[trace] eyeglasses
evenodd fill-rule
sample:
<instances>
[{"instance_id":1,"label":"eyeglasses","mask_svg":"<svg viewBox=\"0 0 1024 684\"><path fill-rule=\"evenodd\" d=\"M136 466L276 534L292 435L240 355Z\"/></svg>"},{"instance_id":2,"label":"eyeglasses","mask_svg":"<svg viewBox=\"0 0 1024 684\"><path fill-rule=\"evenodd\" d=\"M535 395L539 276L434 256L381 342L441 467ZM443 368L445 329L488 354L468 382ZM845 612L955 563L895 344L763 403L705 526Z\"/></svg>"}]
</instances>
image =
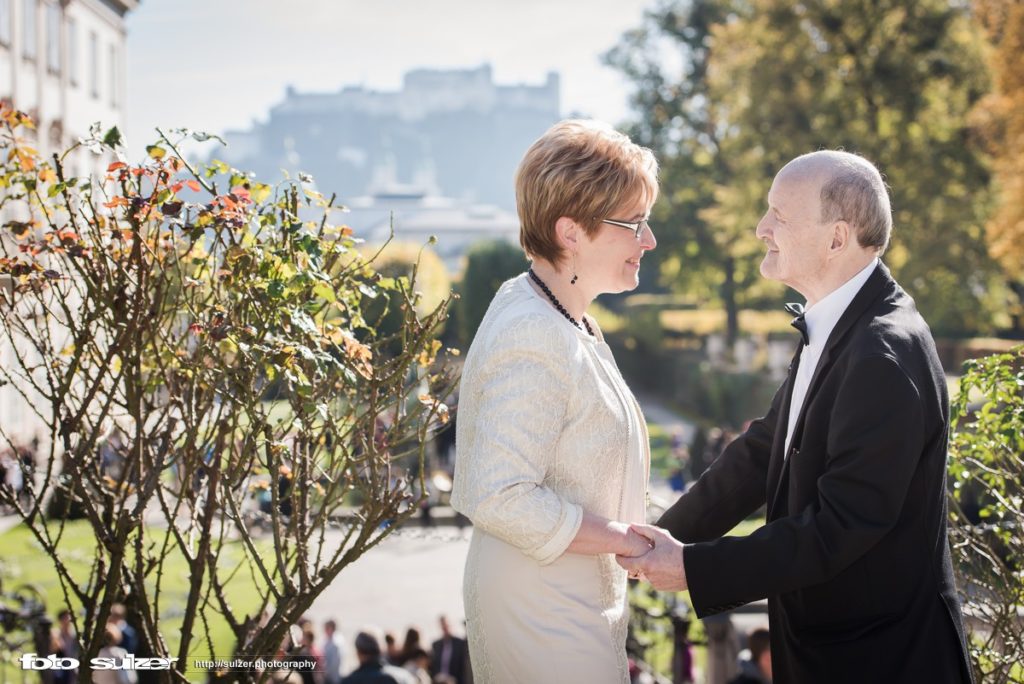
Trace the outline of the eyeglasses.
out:
<instances>
[{"instance_id":1,"label":"eyeglasses","mask_svg":"<svg viewBox=\"0 0 1024 684\"><path fill-rule=\"evenodd\" d=\"M649 229L650 227L647 219L644 219L638 222L629 222L611 219L602 219L601 223L604 223L628 229L633 231L637 240L639 240L644 229Z\"/></svg>"}]
</instances>

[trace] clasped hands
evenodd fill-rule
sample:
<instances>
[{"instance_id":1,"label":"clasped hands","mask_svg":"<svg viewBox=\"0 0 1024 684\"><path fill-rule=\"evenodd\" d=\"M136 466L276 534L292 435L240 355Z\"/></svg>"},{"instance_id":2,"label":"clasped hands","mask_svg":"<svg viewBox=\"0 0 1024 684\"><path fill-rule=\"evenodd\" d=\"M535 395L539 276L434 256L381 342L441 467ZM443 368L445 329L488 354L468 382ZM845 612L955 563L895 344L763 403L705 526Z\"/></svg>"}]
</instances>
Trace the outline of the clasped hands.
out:
<instances>
[{"instance_id":1,"label":"clasped hands","mask_svg":"<svg viewBox=\"0 0 1024 684\"><path fill-rule=\"evenodd\" d=\"M683 545L663 529L650 525L632 524L629 529L630 550L625 554L616 554L616 562L625 569L631 578L646 578L656 589L666 591L684 591L687 587L683 556Z\"/></svg>"}]
</instances>

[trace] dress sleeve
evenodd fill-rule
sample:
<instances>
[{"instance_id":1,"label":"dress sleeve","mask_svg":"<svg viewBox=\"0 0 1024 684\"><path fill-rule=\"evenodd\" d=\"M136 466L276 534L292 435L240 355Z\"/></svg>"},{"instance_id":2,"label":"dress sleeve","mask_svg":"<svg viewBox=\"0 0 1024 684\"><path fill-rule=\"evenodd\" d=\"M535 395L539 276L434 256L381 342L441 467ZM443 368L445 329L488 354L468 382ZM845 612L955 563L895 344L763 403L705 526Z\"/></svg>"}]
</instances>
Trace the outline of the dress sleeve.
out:
<instances>
[{"instance_id":1,"label":"dress sleeve","mask_svg":"<svg viewBox=\"0 0 1024 684\"><path fill-rule=\"evenodd\" d=\"M582 508L545 486L545 478L554 461L571 391L572 348L569 339L550 317L533 314L519 318L495 336L468 372L478 374L478 378L463 378L463 386L472 385L476 390L461 400L476 402L474 407L460 406L455 479L451 504L482 530L518 548L543 565L557 560L574 538L582 521ZM462 423L462 417L469 417L469 424Z\"/></svg>"}]
</instances>

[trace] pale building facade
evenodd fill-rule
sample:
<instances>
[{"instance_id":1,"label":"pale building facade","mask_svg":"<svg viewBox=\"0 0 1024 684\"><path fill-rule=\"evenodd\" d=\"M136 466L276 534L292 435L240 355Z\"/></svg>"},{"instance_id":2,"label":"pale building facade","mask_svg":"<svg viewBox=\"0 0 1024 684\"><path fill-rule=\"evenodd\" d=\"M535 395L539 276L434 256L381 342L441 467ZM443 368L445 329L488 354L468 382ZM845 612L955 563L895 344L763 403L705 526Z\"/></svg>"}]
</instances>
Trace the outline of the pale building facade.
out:
<instances>
[{"instance_id":1,"label":"pale building facade","mask_svg":"<svg viewBox=\"0 0 1024 684\"><path fill-rule=\"evenodd\" d=\"M138 6L138 0L0 0L0 99L29 114L36 122L36 132L23 131L44 158L68 148L79 138L86 136L92 123L99 122L104 130L115 125L123 129L126 97L125 38L124 16ZM0 426L8 436L25 442L37 434L38 420L23 398L12 387L0 387ZM81 148L66 160L66 174L71 177L103 173L107 160ZM0 340L0 362L10 369L14 353L7 340ZM14 208L4 209L6 217ZM7 446L0 439L0 450Z\"/></svg>"}]
</instances>

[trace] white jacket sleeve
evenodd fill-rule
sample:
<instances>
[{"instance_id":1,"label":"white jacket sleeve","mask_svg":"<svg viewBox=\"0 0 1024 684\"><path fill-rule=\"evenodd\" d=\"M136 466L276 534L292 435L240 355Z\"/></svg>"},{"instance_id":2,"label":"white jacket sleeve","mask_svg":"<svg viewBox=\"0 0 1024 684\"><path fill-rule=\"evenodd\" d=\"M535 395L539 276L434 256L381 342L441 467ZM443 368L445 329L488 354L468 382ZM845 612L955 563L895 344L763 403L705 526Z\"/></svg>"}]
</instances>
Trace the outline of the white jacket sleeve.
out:
<instances>
[{"instance_id":1,"label":"white jacket sleeve","mask_svg":"<svg viewBox=\"0 0 1024 684\"><path fill-rule=\"evenodd\" d=\"M467 364L457 423L456 470L451 504L482 530L518 548L544 565L558 558L574 538L582 522L582 508L545 486L545 478L556 454L573 385L571 369L573 365L571 340L550 316L533 314L518 318L513 325L503 328L492 341L485 341L480 356Z\"/></svg>"}]
</instances>

